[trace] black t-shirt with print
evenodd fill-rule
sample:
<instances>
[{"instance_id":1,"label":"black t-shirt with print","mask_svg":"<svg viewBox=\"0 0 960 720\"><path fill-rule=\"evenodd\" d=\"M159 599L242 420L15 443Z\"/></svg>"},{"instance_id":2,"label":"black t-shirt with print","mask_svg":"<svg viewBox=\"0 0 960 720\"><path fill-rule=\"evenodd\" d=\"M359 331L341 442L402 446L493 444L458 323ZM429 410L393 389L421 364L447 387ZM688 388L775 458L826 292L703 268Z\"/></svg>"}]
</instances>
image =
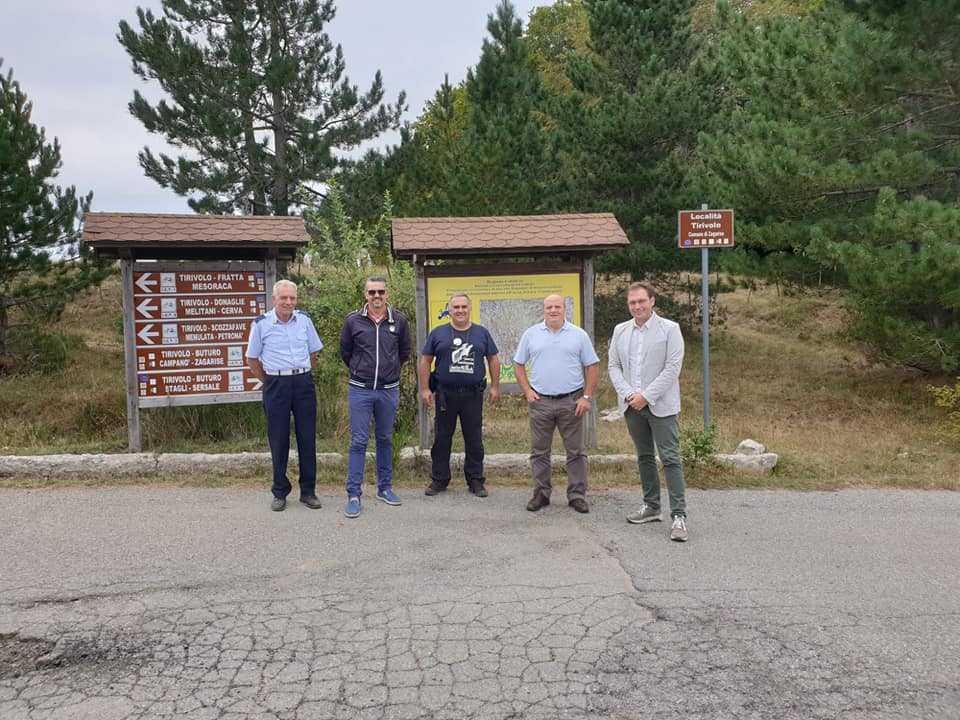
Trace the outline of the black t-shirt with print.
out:
<instances>
[{"instance_id":1,"label":"black t-shirt with print","mask_svg":"<svg viewBox=\"0 0 960 720\"><path fill-rule=\"evenodd\" d=\"M441 385L454 386L474 386L483 383L486 371L484 359L499 352L489 331L482 326L473 323L464 331L456 330L451 323L432 330L423 348L422 353L436 357L435 365L438 380Z\"/></svg>"}]
</instances>

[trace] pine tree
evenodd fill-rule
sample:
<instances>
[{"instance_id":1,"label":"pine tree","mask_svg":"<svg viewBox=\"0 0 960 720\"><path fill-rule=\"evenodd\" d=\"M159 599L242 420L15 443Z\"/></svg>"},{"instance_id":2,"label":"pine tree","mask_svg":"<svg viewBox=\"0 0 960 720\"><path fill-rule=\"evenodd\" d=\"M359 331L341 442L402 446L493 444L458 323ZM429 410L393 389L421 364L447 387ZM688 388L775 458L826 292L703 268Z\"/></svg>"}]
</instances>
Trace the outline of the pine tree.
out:
<instances>
[{"instance_id":1,"label":"pine tree","mask_svg":"<svg viewBox=\"0 0 960 720\"><path fill-rule=\"evenodd\" d=\"M138 7L139 32L121 20L118 39L133 60L133 70L143 80L156 80L169 98L152 105L138 90L128 108L148 131L164 135L170 144L191 150L177 159L145 149L138 155L146 175L188 199L195 211L225 213L248 210L254 214L288 215L296 191L329 178L339 163L335 151L352 148L390 128L396 128L405 105L402 91L394 105L383 104L384 90L379 70L365 94L345 76L345 62L340 45L334 47L324 28L335 16L334 0L163 0L163 17Z\"/></svg>"},{"instance_id":2,"label":"pine tree","mask_svg":"<svg viewBox=\"0 0 960 720\"><path fill-rule=\"evenodd\" d=\"M489 37L484 39L479 62L468 73L465 86L469 116L463 135L460 181L456 191L463 199L462 215L528 214L541 212L549 208L546 187L553 173L549 144L542 112L545 94L539 74L533 65L523 35L523 27L510 0L501 0L487 22Z\"/></svg>"},{"instance_id":3,"label":"pine tree","mask_svg":"<svg viewBox=\"0 0 960 720\"><path fill-rule=\"evenodd\" d=\"M11 72L0 74L0 356L19 350L12 341L16 336L33 337L39 329L59 316L68 300L81 290L103 279L108 269L84 256L78 248L78 221L80 213L88 209L93 194L79 198L74 187L62 188L53 184L61 166L59 141L48 142L44 131L31 121L32 105Z\"/></svg>"}]
</instances>

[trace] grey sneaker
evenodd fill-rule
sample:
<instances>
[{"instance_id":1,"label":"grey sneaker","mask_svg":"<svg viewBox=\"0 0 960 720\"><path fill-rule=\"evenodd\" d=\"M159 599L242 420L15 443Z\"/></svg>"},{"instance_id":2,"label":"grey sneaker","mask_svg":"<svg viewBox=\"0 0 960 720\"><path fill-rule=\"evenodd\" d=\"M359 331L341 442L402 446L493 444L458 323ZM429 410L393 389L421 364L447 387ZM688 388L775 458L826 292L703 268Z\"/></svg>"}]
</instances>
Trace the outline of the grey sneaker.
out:
<instances>
[{"instance_id":1,"label":"grey sneaker","mask_svg":"<svg viewBox=\"0 0 960 720\"><path fill-rule=\"evenodd\" d=\"M644 504L640 509L627 515L626 518L629 523L636 524L642 524L652 522L658 522L662 521L661 511L652 509L648 505Z\"/></svg>"},{"instance_id":2,"label":"grey sneaker","mask_svg":"<svg viewBox=\"0 0 960 720\"><path fill-rule=\"evenodd\" d=\"M673 518L670 538L672 541L685 542L688 540L688 533L686 525L685 518L681 516L677 516Z\"/></svg>"}]
</instances>

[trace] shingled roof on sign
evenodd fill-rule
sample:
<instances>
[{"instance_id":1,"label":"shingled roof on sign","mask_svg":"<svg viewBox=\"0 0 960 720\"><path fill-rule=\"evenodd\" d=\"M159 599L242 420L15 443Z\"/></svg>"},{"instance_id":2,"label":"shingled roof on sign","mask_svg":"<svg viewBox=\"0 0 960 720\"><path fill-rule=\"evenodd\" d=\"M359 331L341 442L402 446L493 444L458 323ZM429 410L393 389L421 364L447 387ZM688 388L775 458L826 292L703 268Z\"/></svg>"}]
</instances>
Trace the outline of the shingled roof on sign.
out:
<instances>
[{"instance_id":1,"label":"shingled roof on sign","mask_svg":"<svg viewBox=\"0 0 960 720\"><path fill-rule=\"evenodd\" d=\"M397 218L392 221L392 247L396 255L440 255L504 253L517 250L518 254L552 251L600 251L628 245L629 241L613 215L609 213L488 217Z\"/></svg>"},{"instance_id":2,"label":"shingled roof on sign","mask_svg":"<svg viewBox=\"0 0 960 720\"><path fill-rule=\"evenodd\" d=\"M262 244L304 245L309 240L301 217L155 214L113 213L86 213L82 241L95 248L113 245L130 245L163 243L180 245L189 244L243 245Z\"/></svg>"}]
</instances>

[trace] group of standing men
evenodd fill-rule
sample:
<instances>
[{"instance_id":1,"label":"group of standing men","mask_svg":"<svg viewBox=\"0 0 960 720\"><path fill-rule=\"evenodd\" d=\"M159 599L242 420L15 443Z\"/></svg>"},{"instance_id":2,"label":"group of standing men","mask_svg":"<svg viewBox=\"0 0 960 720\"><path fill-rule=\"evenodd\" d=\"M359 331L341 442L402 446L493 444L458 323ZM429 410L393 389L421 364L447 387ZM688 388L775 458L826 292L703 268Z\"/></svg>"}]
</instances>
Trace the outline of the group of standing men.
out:
<instances>
[{"instance_id":1,"label":"group of standing men","mask_svg":"<svg viewBox=\"0 0 960 720\"><path fill-rule=\"evenodd\" d=\"M616 326L610 343L608 370L636 450L644 503L626 519L639 524L662 520L656 452L664 466L672 519L671 540L687 541L685 486L679 448L678 416L680 409L679 376L685 349L679 325L654 313L656 294L650 285L636 282L627 289L627 305L632 318ZM579 513L588 513L585 422L599 379L599 359L587 333L567 320L563 296L551 295L543 300L544 320L525 330L513 358L517 381L528 404L534 489L526 509L535 513L551 503L551 447L555 431L559 431L566 453L568 505ZM400 368L411 356L410 328L405 316L390 305L386 278L373 276L365 282L365 305L345 318L340 337L340 356L349 369L348 393L351 435L346 486L346 518L360 516L365 461L371 420L375 430L377 498L392 507L402 504L392 486L392 433L399 401ZM500 353L489 330L471 321L470 297L455 293L448 303L449 323L430 331L417 366L421 401L435 410L430 482L424 493L431 497L447 490L451 479L450 454L458 419L465 444L464 476L470 493L486 498L482 419L488 369L490 402L500 399ZM300 468L300 502L313 509L322 507L316 495L316 395L310 372L323 345L309 317L297 309L297 287L283 279L273 286L274 308L253 322L246 354L252 371L263 383L263 400L273 467L272 510L282 511L292 487L286 476L291 414L294 420Z\"/></svg>"}]
</instances>

